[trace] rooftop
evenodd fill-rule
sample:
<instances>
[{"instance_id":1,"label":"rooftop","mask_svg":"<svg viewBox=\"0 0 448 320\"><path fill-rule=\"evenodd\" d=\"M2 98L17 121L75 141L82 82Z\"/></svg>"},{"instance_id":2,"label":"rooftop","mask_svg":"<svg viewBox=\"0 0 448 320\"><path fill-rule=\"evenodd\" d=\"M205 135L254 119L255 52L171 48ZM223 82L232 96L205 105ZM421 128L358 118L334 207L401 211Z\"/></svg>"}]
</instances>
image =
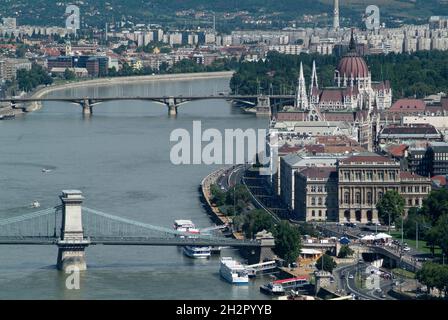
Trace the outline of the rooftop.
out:
<instances>
[{"instance_id":1,"label":"rooftop","mask_svg":"<svg viewBox=\"0 0 448 320\"><path fill-rule=\"evenodd\" d=\"M310 167L298 172L302 175L309 179L337 179L337 172L336 167Z\"/></svg>"},{"instance_id":2,"label":"rooftop","mask_svg":"<svg viewBox=\"0 0 448 320\"><path fill-rule=\"evenodd\" d=\"M390 107L388 111L391 112L424 112L426 107L425 103L423 100L419 99L399 99Z\"/></svg>"},{"instance_id":3,"label":"rooftop","mask_svg":"<svg viewBox=\"0 0 448 320\"><path fill-rule=\"evenodd\" d=\"M340 160L339 164L344 164L363 163L367 163L371 164L378 163L382 163L395 164L395 161L392 160L386 157L379 155L375 153L367 152L363 153L358 154L360 155L355 155L350 157L346 159Z\"/></svg>"}]
</instances>

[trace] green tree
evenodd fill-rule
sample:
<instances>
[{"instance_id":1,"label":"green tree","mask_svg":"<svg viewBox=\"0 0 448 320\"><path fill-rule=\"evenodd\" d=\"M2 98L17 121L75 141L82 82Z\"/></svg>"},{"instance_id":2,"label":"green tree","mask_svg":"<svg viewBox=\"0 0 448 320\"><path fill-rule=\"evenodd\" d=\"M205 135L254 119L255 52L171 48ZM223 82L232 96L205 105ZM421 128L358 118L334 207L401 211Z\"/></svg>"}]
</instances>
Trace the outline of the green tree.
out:
<instances>
[{"instance_id":1,"label":"green tree","mask_svg":"<svg viewBox=\"0 0 448 320\"><path fill-rule=\"evenodd\" d=\"M421 209L423 214L428 217L433 225L435 225L440 216L448 214L448 189L441 189L439 190L433 190L430 194L424 201Z\"/></svg>"},{"instance_id":2,"label":"green tree","mask_svg":"<svg viewBox=\"0 0 448 320\"><path fill-rule=\"evenodd\" d=\"M445 214L440 217L439 218L437 222L436 231L438 235L436 243L439 245L442 250L443 254L448 257L448 214Z\"/></svg>"},{"instance_id":3,"label":"green tree","mask_svg":"<svg viewBox=\"0 0 448 320\"><path fill-rule=\"evenodd\" d=\"M221 206L225 204L225 200L226 196L225 192L220 189L217 184L212 184L210 188L210 192L212 197L212 201L218 206Z\"/></svg>"},{"instance_id":4,"label":"green tree","mask_svg":"<svg viewBox=\"0 0 448 320\"><path fill-rule=\"evenodd\" d=\"M431 253L432 256L436 255L435 254L435 247L437 246L439 237L439 230L435 227L431 227L430 229L425 231L424 238L426 241L428 246L429 246Z\"/></svg>"},{"instance_id":5,"label":"green tree","mask_svg":"<svg viewBox=\"0 0 448 320\"><path fill-rule=\"evenodd\" d=\"M344 258L352 256L354 253L354 252L348 245L344 245L342 246L341 247L338 256L338 258Z\"/></svg>"},{"instance_id":6,"label":"green tree","mask_svg":"<svg viewBox=\"0 0 448 320\"><path fill-rule=\"evenodd\" d=\"M247 238L252 238L259 232L265 230L272 231L274 224L272 217L267 213L265 211L260 209L256 209L245 215L244 216L244 220L242 228Z\"/></svg>"},{"instance_id":7,"label":"green tree","mask_svg":"<svg viewBox=\"0 0 448 320\"><path fill-rule=\"evenodd\" d=\"M66 68L64 72L64 79L70 81L76 79L76 75L75 72L67 68Z\"/></svg>"},{"instance_id":8,"label":"green tree","mask_svg":"<svg viewBox=\"0 0 448 320\"><path fill-rule=\"evenodd\" d=\"M397 219L403 215L405 202L404 198L395 190L388 190L383 196L377 204L377 208L379 215L380 219L385 223L390 224L394 223Z\"/></svg>"},{"instance_id":9,"label":"green tree","mask_svg":"<svg viewBox=\"0 0 448 320\"><path fill-rule=\"evenodd\" d=\"M286 221L281 221L275 228L274 232L275 240L275 245L274 252L288 263L295 262L300 254L301 246L301 237L299 232L297 228Z\"/></svg>"},{"instance_id":10,"label":"green tree","mask_svg":"<svg viewBox=\"0 0 448 320\"><path fill-rule=\"evenodd\" d=\"M428 287L431 290L435 288L439 290L440 294L444 293L445 297L448 298L448 266L444 265L436 264L437 263L428 262L423 265L422 269L417 272L416 275L417 280Z\"/></svg>"},{"instance_id":11,"label":"green tree","mask_svg":"<svg viewBox=\"0 0 448 320\"><path fill-rule=\"evenodd\" d=\"M323 270L332 273L333 269L337 266L337 264L332 257L326 254L323 254L316 262L316 268L319 270Z\"/></svg>"}]
</instances>

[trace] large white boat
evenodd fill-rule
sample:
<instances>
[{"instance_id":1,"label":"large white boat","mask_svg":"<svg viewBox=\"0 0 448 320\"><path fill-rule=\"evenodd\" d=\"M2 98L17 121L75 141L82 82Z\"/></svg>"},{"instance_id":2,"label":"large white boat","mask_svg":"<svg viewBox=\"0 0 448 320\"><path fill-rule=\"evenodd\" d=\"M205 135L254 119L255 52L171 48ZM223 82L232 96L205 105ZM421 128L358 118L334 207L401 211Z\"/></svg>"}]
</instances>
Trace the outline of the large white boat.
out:
<instances>
[{"instance_id":1,"label":"large white boat","mask_svg":"<svg viewBox=\"0 0 448 320\"><path fill-rule=\"evenodd\" d=\"M200 231L194 224L191 220L175 220L174 222L174 226L173 226L176 231L188 233L194 235L198 234L201 232Z\"/></svg>"},{"instance_id":2,"label":"large white boat","mask_svg":"<svg viewBox=\"0 0 448 320\"><path fill-rule=\"evenodd\" d=\"M185 246L184 248L183 246L183 251L186 256L193 258L205 259L210 257L211 255L211 247L207 246L203 247L199 246Z\"/></svg>"},{"instance_id":3,"label":"large white boat","mask_svg":"<svg viewBox=\"0 0 448 320\"><path fill-rule=\"evenodd\" d=\"M233 284L248 284L249 280L248 273L246 269L242 264L230 257L222 257L221 260L220 270L220 274L224 279Z\"/></svg>"}]
</instances>

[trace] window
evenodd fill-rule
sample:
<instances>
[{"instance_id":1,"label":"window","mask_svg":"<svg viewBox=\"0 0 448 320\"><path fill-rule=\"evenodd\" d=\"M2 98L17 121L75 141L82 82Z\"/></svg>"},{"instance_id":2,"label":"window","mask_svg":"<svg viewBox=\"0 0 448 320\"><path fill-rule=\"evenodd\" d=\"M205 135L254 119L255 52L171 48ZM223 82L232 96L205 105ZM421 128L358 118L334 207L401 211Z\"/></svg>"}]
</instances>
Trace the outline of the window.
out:
<instances>
[{"instance_id":1,"label":"window","mask_svg":"<svg viewBox=\"0 0 448 320\"><path fill-rule=\"evenodd\" d=\"M380 181L384 181L384 172L378 172L378 178Z\"/></svg>"},{"instance_id":2,"label":"window","mask_svg":"<svg viewBox=\"0 0 448 320\"><path fill-rule=\"evenodd\" d=\"M349 181L350 179L350 173L348 172L344 172L344 180Z\"/></svg>"},{"instance_id":3,"label":"window","mask_svg":"<svg viewBox=\"0 0 448 320\"><path fill-rule=\"evenodd\" d=\"M357 204L360 204L361 202L361 194L360 192L356 192L355 196L355 200Z\"/></svg>"},{"instance_id":4,"label":"window","mask_svg":"<svg viewBox=\"0 0 448 320\"><path fill-rule=\"evenodd\" d=\"M355 175L356 182L357 181L361 181L361 173L360 172L356 172Z\"/></svg>"},{"instance_id":5,"label":"window","mask_svg":"<svg viewBox=\"0 0 448 320\"><path fill-rule=\"evenodd\" d=\"M319 186L317 190L320 194L321 192L322 194L323 190L322 186Z\"/></svg>"},{"instance_id":6,"label":"window","mask_svg":"<svg viewBox=\"0 0 448 320\"><path fill-rule=\"evenodd\" d=\"M314 205L312 206L316 205L316 201L315 197L312 197L311 200L311 205Z\"/></svg>"},{"instance_id":7,"label":"window","mask_svg":"<svg viewBox=\"0 0 448 320\"><path fill-rule=\"evenodd\" d=\"M366 180L368 181L372 181L373 177L373 175L371 171L367 171L366 174Z\"/></svg>"},{"instance_id":8,"label":"window","mask_svg":"<svg viewBox=\"0 0 448 320\"><path fill-rule=\"evenodd\" d=\"M315 217L315 210L312 210L312 216Z\"/></svg>"},{"instance_id":9,"label":"window","mask_svg":"<svg viewBox=\"0 0 448 320\"><path fill-rule=\"evenodd\" d=\"M401 187L401 192L404 193L406 192L406 187Z\"/></svg>"},{"instance_id":10,"label":"window","mask_svg":"<svg viewBox=\"0 0 448 320\"><path fill-rule=\"evenodd\" d=\"M318 205L321 206L323 202L321 197L319 197L318 200Z\"/></svg>"},{"instance_id":11,"label":"window","mask_svg":"<svg viewBox=\"0 0 448 320\"><path fill-rule=\"evenodd\" d=\"M373 202L372 198L372 194L371 192L367 192L367 204L372 204L372 200Z\"/></svg>"},{"instance_id":12,"label":"window","mask_svg":"<svg viewBox=\"0 0 448 320\"><path fill-rule=\"evenodd\" d=\"M345 192L344 197L344 202L345 204L349 204L350 202L350 196L349 192Z\"/></svg>"},{"instance_id":13,"label":"window","mask_svg":"<svg viewBox=\"0 0 448 320\"><path fill-rule=\"evenodd\" d=\"M378 199L381 199L383 197L383 193L381 190L378 194Z\"/></svg>"},{"instance_id":14,"label":"window","mask_svg":"<svg viewBox=\"0 0 448 320\"><path fill-rule=\"evenodd\" d=\"M408 186L407 191L409 192L407 193L412 193L412 186Z\"/></svg>"},{"instance_id":15,"label":"window","mask_svg":"<svg viewBox=\"0 0 448 320\"><path fill-rule=\"evenodd\" d=\"M394 181L396 176L395 172L389 172L389 180L390 180Z\"/></svg>"},{"instance_id":16,"label":"window","mask_svg":"<svg viewBox=\"0 0 448 320\"><path fill-rule=\"evenodd\" d=\"M408 205L411 206L413 205L413 203L412 199L408 199Z\"/></svg>"},{"instance_id":17,"label":"window","mask_svg":"<svg viewBox=\"0 0 448 320\"><path fill-rule=\"evenodd\" d=\"M316 186L311 186L311 192L316 192Z\"/></svg>"},{"instance_id":18,"label":"window","mask_svg":"<svg viewBox=\"0 0 448 320\"><path fill-rule=\"evenodd\" d=\"M422 187L422 192L425 193L427 192L427 187L425 186Z\"/></svg>"},{"instance_id":19,"label":"window","mask_svg":"<svg viewBox=\"0 0 448 320\"><path fill-rule=\"evenodd\" d=\"M320 210L318 212L320 218L322 215L322 211Z\"/></svg>"},{"instance_id":20,"label":"window","mask_svg":"<svg viewBox=\"0 0 448 320\"><path fill-rule=\"evenodd\" d=\"M420 205L420 199L418 198L416 199L415 200L415 205L418 206Z\"/></svg>"}]
</instances>

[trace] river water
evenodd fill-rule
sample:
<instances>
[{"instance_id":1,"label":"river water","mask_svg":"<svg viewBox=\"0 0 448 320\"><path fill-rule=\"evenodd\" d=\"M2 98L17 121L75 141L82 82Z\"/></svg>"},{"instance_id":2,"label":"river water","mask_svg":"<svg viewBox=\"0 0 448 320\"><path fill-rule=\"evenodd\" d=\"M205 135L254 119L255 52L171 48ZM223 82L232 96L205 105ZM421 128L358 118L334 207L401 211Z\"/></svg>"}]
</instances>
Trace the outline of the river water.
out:
<instances>
[{"instance_id":1,"label":"river water","mask_svg":"<svg viewBox=\"0 0 448 320\"><path fill-rule=\"evenodd\" d=\"M202 120L202 128L216 128L222 131L227 128L267 128L267 120L242 113L224 101L197 101L180 106L177 118L168 117L166 107L148 102L128 101L106 103L96 106L92 118L83 118L80 107L72 104L49 102L39 111L19 117L13 121L0 121L0 181L2 188L0 194L0 219L30 212L29 205L34 200L38 200L44 209L59 204L58 196L63 189L80 189L86 198L85 205L108 213L159 226L170 227L175 219L184 218L192 219L200 228L212 225L199 200L198 187L203 177L219 166L213 165L172 165L169 158L172 145L169 140L170 134L175 128L184 128L191 131L193 120ZM177 247L109 246L93 246L86 249L88 270L81 275L81 290L67 290L65 286L66 275L56 269L57 248L52 246L0 246L0 299L263 299L268 298L259 292L259 286L269 279L258 279L247 286L233 286L219 278L219 257L215 256L205 261L186 258ZM93 88L84 88L54 92L51 96L92 96L190 94L211 94L227 90L229 79L216 79L161 82ZM238 255L235 250L227 249L224 255ZM54 169L49 173L42 173L42 168Z\"/></svg>"}]
</instances>

